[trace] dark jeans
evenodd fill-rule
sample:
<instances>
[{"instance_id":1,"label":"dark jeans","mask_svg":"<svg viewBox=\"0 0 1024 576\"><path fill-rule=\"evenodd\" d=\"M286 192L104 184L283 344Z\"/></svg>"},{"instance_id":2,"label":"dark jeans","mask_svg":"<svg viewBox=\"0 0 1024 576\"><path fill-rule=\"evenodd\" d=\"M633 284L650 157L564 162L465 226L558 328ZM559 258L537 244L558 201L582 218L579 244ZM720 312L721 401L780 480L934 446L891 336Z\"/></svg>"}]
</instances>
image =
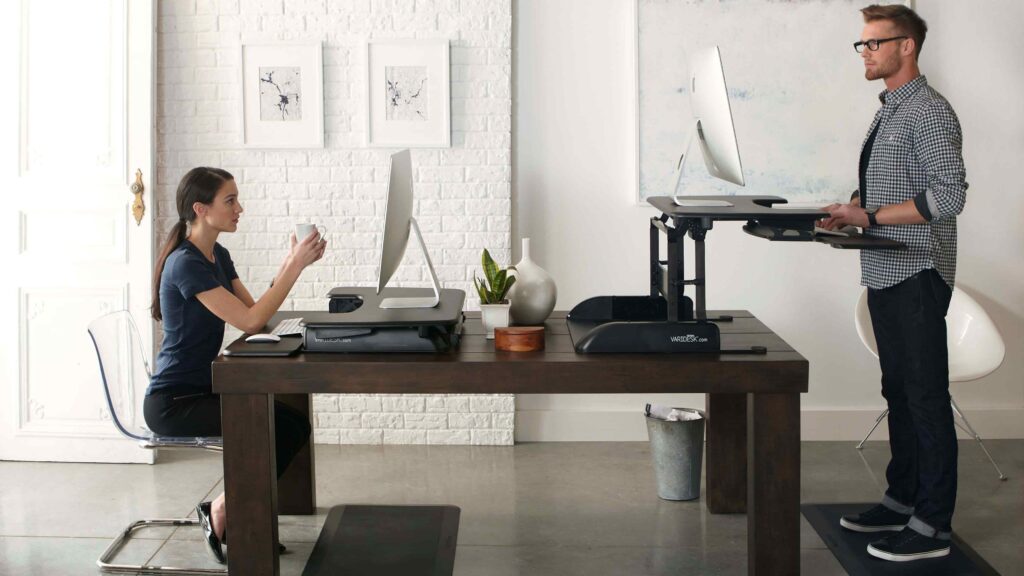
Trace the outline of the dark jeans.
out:
<instances>
[{"instance_id":1,"label":"dark jeans","mask_svg":"<svg viewBox=\"0 0 1024 576\"><path fill-rule=\"evenodd\" d=\"M882 394L888 403L891 458L886 473L888 483L887 498L913 511L911 527L922 533L921 521L938 533L934 536L948 538L956 498L958 449L949 392L947 343L945 317L953 291L935 270L923 270L889 289L868 289L868 303L882 371Z\"/></svg>"},{"instance_id":2,"label":"dark jeans","mask_svg":"<svg viewBox=\"0 0 1024 576\"><path fill-rule=\"evenodd\" d=\"M221 436L221 409L219 396L211 393L177 392L166 392L147 395L144 401L144 416L148 427L155 433L165 436L194 437L212 437ZM300 412L280 402L275 402L275 438L277 466L277 475L279 479L294 458L310 438L311 428L308 418Z\"/></svg>"}]
</instances>

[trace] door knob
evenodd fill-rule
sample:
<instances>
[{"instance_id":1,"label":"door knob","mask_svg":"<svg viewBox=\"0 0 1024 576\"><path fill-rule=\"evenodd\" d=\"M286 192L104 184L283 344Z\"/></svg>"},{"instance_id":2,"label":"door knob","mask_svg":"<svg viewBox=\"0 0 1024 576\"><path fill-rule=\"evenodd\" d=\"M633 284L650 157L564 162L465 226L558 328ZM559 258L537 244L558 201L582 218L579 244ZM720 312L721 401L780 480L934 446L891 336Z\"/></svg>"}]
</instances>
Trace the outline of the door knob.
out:
<instances>
[{"instance_id":1,"label":"door knob","mask_svg":"<svg viewBox=\"0 0 1024 576\"><path fill-rule=\"evenodd\" d=\"M136 221L137 225L141 225L141 221L145 211L145 207L142 196L145 190L145 189L142 179L142 173L140 169L137 169L135 182L130 185L130 192L135 196L132 206L132 213Z\"/></svg>"}]
</instances>

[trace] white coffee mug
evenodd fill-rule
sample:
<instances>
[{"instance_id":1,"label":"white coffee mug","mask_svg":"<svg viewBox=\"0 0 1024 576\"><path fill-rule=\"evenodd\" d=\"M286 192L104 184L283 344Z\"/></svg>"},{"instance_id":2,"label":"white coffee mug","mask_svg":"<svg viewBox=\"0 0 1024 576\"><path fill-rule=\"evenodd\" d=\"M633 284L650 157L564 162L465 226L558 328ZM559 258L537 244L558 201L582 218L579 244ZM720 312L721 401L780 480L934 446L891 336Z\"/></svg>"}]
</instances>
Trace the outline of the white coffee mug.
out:
<instances>
[{"instance_id":1,"label":"white coffee mug","mask_svg":"<svg viewBox=\"0 0 1024 576\"><path fill-rule=\"evenodd\" d=\"M297 241L301 242L306 238L316 232L320 231L321 240L325 240L326 231L326 227L322 226L318 226L311 223L298 223L295 227L295 233Z\"/></svg>"}]
</instances>

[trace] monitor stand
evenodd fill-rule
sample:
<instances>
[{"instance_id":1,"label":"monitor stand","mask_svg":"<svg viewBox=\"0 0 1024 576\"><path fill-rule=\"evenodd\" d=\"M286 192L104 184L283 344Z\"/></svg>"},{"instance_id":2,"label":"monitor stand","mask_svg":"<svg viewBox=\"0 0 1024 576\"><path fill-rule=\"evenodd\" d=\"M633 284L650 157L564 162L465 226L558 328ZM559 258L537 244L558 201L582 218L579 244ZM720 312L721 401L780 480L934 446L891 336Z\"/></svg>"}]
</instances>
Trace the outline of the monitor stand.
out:
<instances>
[{"instance_id":1,"label":"monitor stand","mask_svg":"<svg viewBox=\"0 0 1024 576\"><path fill-rule=\"evenodd\" d=\"M672 189L672 200L675 205L690 208L705 208L732 207L734 203L724 200L705 199L700 197L686 197L678 195L679 187L683 180L686 163L690 156L690 150L695 139L700 140L700 145L704 150L707 146L704 141L701 123L697 120L686 141L685 149L678 160L675 184ZM710 154L705 151L704 158L711 158Z\"/></svg>"},{"instance_id":2,"label":"monitor stand","mask_svg":"<svg viewBox=\"0 0 1024 576\"><path fill-rule=\"evenodd\" d=\"M431 277L434 295L425 297L399 297L386 298L382 300L379 306L382 309L417 308L432 308L437 306L440 302L440 296L441 286L433 266L416 220L415 218L409 218L409 224L415 235L424 257Z\"/></svg>"}]
</instances>

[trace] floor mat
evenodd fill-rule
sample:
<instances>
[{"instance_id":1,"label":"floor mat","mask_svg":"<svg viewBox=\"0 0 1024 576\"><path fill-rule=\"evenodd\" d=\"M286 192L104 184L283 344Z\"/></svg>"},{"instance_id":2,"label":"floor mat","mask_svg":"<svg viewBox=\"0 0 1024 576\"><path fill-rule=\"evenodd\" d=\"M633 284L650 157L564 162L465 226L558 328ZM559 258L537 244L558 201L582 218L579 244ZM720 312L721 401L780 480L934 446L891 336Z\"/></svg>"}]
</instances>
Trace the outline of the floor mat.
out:
<instances>
[{"instance_id":1,"label":"floor mat","mask_svg":"<svg viewBox=\"0 0 1024 576\"><path fill-rule=\"evenodd\" d=\"M351 505L332 507L302 576L449 576L453 573L460 513L460 508L453 506L384 506Z\"/></svg>"},{"instance_id":2,"label":"floor mat","mask_svg":"<svg viewBox=\"0 0 1024 576\"><path fill-rule=\"evenodd\" d=\"M865 550L868 544L891 533L860 533L843 529L839 524L840 516L861 512L872 507L875 503L846 503L842 504L802 504L800 510L850 576L884 576L888 575L911 576L996 576L1000 574L954 533L950 553L947 557L904 562L890 562L873 557Z\"/></svg>"}]
</instances>

